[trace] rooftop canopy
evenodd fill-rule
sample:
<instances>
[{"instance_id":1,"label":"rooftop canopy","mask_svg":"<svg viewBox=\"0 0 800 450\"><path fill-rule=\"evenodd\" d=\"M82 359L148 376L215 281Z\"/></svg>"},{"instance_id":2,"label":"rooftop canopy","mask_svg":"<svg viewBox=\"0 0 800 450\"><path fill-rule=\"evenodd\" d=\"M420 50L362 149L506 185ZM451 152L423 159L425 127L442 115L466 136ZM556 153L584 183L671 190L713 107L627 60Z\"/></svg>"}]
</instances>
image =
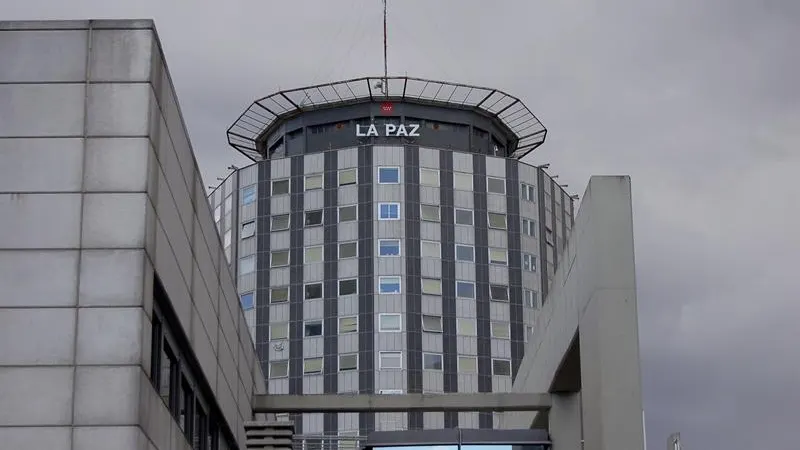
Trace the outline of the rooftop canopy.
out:
<instances>
[{"instance_id":1,"label":"rooftop canopy","mask_svg":"<svg viewBox=\"0 0 800 450\"><path fill-rule=\"evenodd\" d=\"M365 77L277 92L257 100L248 107L227 131L229 144L254 161L265 159L257 143L261 137L282 120L304 112L361 103L390 101L413 103L471 110L495 119L516 137L515 148L510 149L510 157L521 158L544 142L546 135L546 129L531 111L517 98L496 89L409 77Z\"/></svg>"}]
</instances>

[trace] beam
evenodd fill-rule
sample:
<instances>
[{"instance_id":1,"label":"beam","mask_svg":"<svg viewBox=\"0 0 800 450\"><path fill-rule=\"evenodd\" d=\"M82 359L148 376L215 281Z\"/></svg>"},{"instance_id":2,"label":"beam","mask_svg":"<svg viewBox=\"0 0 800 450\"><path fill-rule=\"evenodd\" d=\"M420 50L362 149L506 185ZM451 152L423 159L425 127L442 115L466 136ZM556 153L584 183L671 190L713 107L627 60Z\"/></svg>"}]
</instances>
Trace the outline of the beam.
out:
<instances>
[{"instance_id":1,"label":"beam","mask_svg":"<svg viewBox=\"0 0 800 450\"><path fill-rule=\"evenodd\" d=\"M411 411L424 412L459 411L547 411L551 406L551 398L550 394L530 393L450 393L446 394L404 394L400 395L378 394L322 394L300 395L255 395L253 399L253 413L310 413L333 412L407 412Z\"/></svg>"}]
</instances>

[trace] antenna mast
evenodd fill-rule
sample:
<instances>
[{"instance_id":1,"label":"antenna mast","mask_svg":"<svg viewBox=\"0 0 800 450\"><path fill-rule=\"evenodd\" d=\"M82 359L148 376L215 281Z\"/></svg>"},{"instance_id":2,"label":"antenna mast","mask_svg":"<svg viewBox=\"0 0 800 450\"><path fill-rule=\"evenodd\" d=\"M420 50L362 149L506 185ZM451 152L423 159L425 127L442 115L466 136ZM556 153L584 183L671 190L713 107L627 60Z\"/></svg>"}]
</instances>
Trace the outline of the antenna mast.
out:
<instances>
[{"instance_id":1,"label":"antenna mast","mask_svg":"<svg viewBox=\"0 0 800 450\"><path fill-rule=\"evenodd\" d=\"M388 96L388 71L387 48L387 0L383 0L383 26L384 48L384 71L383 90L385 95Z\"/></svg>"}]
</instances>

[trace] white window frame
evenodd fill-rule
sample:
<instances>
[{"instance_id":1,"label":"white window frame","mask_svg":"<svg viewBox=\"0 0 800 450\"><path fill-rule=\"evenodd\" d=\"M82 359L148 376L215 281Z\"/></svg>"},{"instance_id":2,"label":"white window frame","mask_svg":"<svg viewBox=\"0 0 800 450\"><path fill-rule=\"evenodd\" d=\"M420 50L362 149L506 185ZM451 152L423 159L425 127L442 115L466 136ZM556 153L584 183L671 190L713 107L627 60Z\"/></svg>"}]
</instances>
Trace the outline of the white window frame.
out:
<instances>
[{"instance_id":1,"label":"white window frame","mask_svg":"<svg viewBox=\"0 0 800 450\"><path fill-rule=\"evenodd\" d=\"M402 285L402 276L391 275L393 276L379 276L378 283L378 293L382 295L398 295L403 293ZM393 278L398 280L399 290L396 292L382 292L381 287L383 280L388 278Z\"/></svg>"},{"instance_id":2,"label":"white window frame","mask_svg":"<svg viewBox=\"0 0 800 450\"><path fill-rule=\"evenodd\" d=\"M250 238L256 235L256 222L255 220L251 220L243 223L242 226L240 239L242 240ZM252 225L251 229L253 231L246 234L245 231L247 226Z\"/></svg>"},{"instance_id":3,"label":"white window frame","mask_svg":"<svg viewBox=\"0 0 800 450\"><path fill-rule=\"evenodd\" d=\"M509 250L506 248L489 247L487 255L488 257L488 264L493 265L508 266L509 260ZM501 251L505 253L505 259L501 262L498 260L492 260L492 251Z\"/></svg>"},{"instance_id":4,"label":"white window frame","mask_svg":"<svg viewBox=\"0 0 800 450\"><path fill-rule=\"evenodd\" d=\"M513 371L513 366L512 368L511 360L506 358L492 358L491 361L491 367L492 375L495 376L508 376L510 377ZM495 373L495 361L500 361L507 362L508 364L509 371L508 375L504 374L499 374Z\"/></svg>"},{"instance_id":5,"label":"white window frame","mask_svg":"<svg viewBox=\"0 0 800 450\"><path fill-rule=\"evenodd\" d=\"M358 209L358 204L351 204L347 205L344 205L338 206L337 211L337 223L357 222L359 214ZM351 220L342 221L341 218L341 210L344 208L355 208L356 214L355 213L355 218Z\"/></svg>"},{"instance_id":6,"label":"white window frame","mask_svg":"<svg viewBox=\"0 0 800 450\"><path fill-rule=\"evenodd\" d=\"M399 166L380 166L376 169L378 170L377 176L378 174L378 183L381 184L400 184L402 178L401 177L401 171ZM383 169L387 169L396 170L397 172L397 182L385 182L381 180L381 176L380 176L382 168Z\"/></svg>"},{"instance_id":7,"label":"white window frame","mask_svg":"<svg viewBox=\"0 0 800 450\"><path fill-rule=\"evenodd\" d=\"M443 284L441 279L422 277L420 280L420 291L422 295L442 296ZM423 288L424 281L429 281L438 282L438 288L439 286L438 292L430 293L432 292L425 292Z\"/></svg>"},{"instance_id":8,"label":"white window frame","mask_svg":"<svg viewBox=\"0 0 800 450\"><path fill-rule=\"evenodd\" d=\"M288 322L279 322L275 323L269 323L269 342L276 341L288 340L290 335L290 326ZM286 330L285 337L273 337L273 331L276 326L285 326Z\"/></svg>"},{"instance_id":9,"label":"white window frame","mask_svg":"<svg viewBox=\"0 0 800 450\"><path fill-rule=\"evenodd\" d=\"M456 319L456 334L460 336L477 336L477 323L476 318L468 317L462 317ZM468 322L471 324L471 328L474 332L471 334L462 334L460 330L461 328L459 323Z\"/></svg>"},{"instance_id":10,"label":"white window frame","mask_svg":"<svg viewBox=\"0 0 800 450\"><path fill-rule=\"evenodd\" d=\"M455 244L454 255L456 262L469 263L475 263L475 247L474 245L464 244ZM458 247L467 247L471 249L472 251L472 259L470 260L462 260L458 259Z\"/></svg>"},{"instance_id":11,"label":"white window frame","mask_svg":"<svg viewBox=\"0 0 800 450\"><path fill-rule=\"evenodd\" d=\"M392 333L401 333L403 330L403 318L401 313L380 313L378 318L379 332ZM382 321L385 317L391 317L397 317L399 321L398 329L384 329Z\"/></svg>"},{"instance_id":12,"label":"white window frame","mask_svg":"<svg viewBox=\"0 0 800 450\"><path fill-rule=\"evenodd\" d=\"M359 331L359 316L357 315L351 315L347 316L341 316L337 318L337 334L352 334L356 333L356 335ZM341 329L341 320L344 319L350 319L348 318L353 318L355 319L355 323L356 329L353 331L342 332Z\"/></svg>"},{"instance_id":13,"label":"white window frame","mask_svg":"<svg viewBox=\"0 0 800 450\"><path fill-rule=\"evenodd\" d=\"M535 186L522 182L521 185L521 195L520 196L523 200L531 202L535 202L536 196ZM526 194L522 194L523 192Z\"/></svg>"},{"instance_id":14,"label":"white window frame","mask_svg":"<svg viewBox=\"0 0 800 450\"><path fill-rule=\"evenodd\" d=\"M288 378L290 370L289 365L289 360L278 360L274 361L269 361L269 373L268 375L270 379L275 379ZM285 365L286 369L284 375L275 376L273 372L273 366L278 364Z\"/></svg>"},{"instance_id":15,"label":"white window frame","mask_svg":"<svg viewBox=\"0 0 800 450\"><path fill-rule=\"evenodd\" d=\"M428 186L439 187L441 184L440 169L421 167L420 166L419 173L420 186ZM423 171L428 171L436 173L436 184L431 184L423 183Z\"/></svg>"},{"instance_id":16,"label":"white window frame","mask_svg":"<svg viewBox=\"0 0 800 450\"><path fill-rule=\"evenodd\" d=\"M303 338L316 338L323 337L324 335L324 319L309 319L303 321ZM311 336L307 335L306 332L306 326L310 323L319 323L321 327L321 331L319 335Z\"/></svg>"},{"instance_id":17,"label":"white window frame","mask_svg":"<svg viewBox=\"0 0 800 450\"><path fill-rule=\"evenodd\" d=\"M270 287L269 294L269 303L272 304L278 304L287 303L290 301L291 287L287 285L288 286L280 286ZM287 294L286 296L286 300L277 302L273 301L273 291L278 289L286 289Z\"/></svg>"},{"instance_id":18,"label":"white window frame","mask_svg":"<svg viewBox=\"0 0 800 450\"><path fill-rule=\"evenodd\" d=\"M303 227L306 228L310 228L314 227L323 226L324 224L324 218L325 216L324 209L317 209L313 210L308 210L303 212ZM321 218L319 223L315 224L307 224L307 215L310 213L317 213L315 212L320 212L321 214Z\"/></svg>"},{"instance_id":19,"label":"white window frame","mask_svg":"<svg viewBox=\"0 0 800 450\"><path fill-rule=\"evenodd\" d=\"M351 259L358 258L359 254L358 241L346 241L344 242L339 242L338 245L337 250L337 255L339 260L347 259ZM352 256L348 256L342 257L342 250L341 252L342 245L350 245L352 244L356 245L355 246L355 254Z\"/></svg>"},{"instance_id":20,"label":"white window frame","mask_svg":"<svg viewBox=\"0 0 800 450\"><path fill-rule=\"evenodd\" d=\"M390 239L378 239L378 256L385 258L393 258L402 256L402 239L397 239L392 238ZM383 255L380 253L381 247L381 242L385 242L387 241L393 241L397 243L398 251L397 255Z\"/></svg>"},{"instance_id":21,"label":"white window frame","mask_svg":"<svg viewBox=\"0 0 800 450\"><path fill-rule=\"evenodd\" d=\"M278 214L270 217L270 227L271 231L282 231L289 230L291 227L291 214ZM284 216L288 218L287 223L286 221L287 225L285 228L274 228L274 219L277 217L284 217Z\"/></svg>"},{"instance_id":22,"label":"white window frame","mask_svg":"<svg viewBox=\"0 0 800 450\"><path fill-rule=\"evenodd\" d=\"M474 178L473 174L455 171L453 174L453 186L454 190L458 190L468 192L474 192ZM465 178L469 177L470 183L469 189L463 189L457 186L456 181L457 177L464 177Z\"/></svg>"},{"instance_id":23,"label":"white window frame","mask_svg":"<svg viewBox=\"0 0 800 450\"><path fill-rule=\"evenodd\" d=\"M256 202L257 200L257 191L256 186L257 185L253 184L252 185L246 186L240 189L240 202L242 206L248 205ZM246 197L245 192L245 191L249 191L252 190L253 194L253 200L247 203L244 203Z\"/></svg>"},{"instance_id":24,"label":"white window frame","mask_svg":"<svg viewBox=\"0 0 800 450\"><path fill-rule=\"evenodd\" d=\"M426 314L422 314L421 321L421 325L422 331L426 332L435 333L443 333L443 317L440 315ZM432 329L426 328L425 323L425 317L434 318L438 320L438 329Z\"/></svg>"},{"instance_id":25,"label":"white window frame","mask_svg":"<svg viewBox=\"0 0 800 450\"><path fill-rule=\"evenodd\" d=\"M272 268L285 267L289 267L291 264L291 251L288 249L282 249L278 250L274 250L270 252L270 267ZM274 255L277 253L287 253L287 259L285 264L276 265L274 261Z\"/></svg>"},{"instance_id":26,"label":"white window frame","mask_svg":"<svg viewBox=\"0 0 800 450\"><path fill-rule=\"evenodd\" d=\"M468 373L478 373L478 367L477 356L473 355L463 355L459 354L457 357L457 370L460 374L461 372ZM465 371L462 367L462 359L469 359L474 361L475 368L474 371Z\"/></svg>"},{"instance_id":27,"label":"white window frame","mask_svg":"<svg viewBox=\"0 0 800 450\"><path fill-rule=\"evenodd\" d=\"M536 255L529 253L522 253L521 258L521 269L525 271L532 272L536 272L537 268L537 260ZM530 270L528 267L529 264Z\"/></svg>"},{"instance_id":28,"label":"white window frame","mask_svg":"<svg viewBox=\"0 0 800 450\"><path fill-rule=\"evenodd\" d=\"M510 293L509 286L500 284L490 284L489 295L491 301L503 302L506 303L510 302ZM492 287L496 287L505 288L506 296L504 299L496 298L495 299L492 295Z\"/></svg>"},{"instance_id":29,"label":"white window frame","mask_svg":"<svg viewBox=\"0 0 800 450\"><path fill-rule=\"evenodd\" d=\"M473 299L473 301L476 297L476 284L474 281L462 280L456 280L455 283L455 294L456 298L465 299ZM458 286L460 283L472 285L472 294L474 294L470 297L464 297L459 295L458 292Z\"/></svg>"},{"instance_id":30,"label":"white window frame","mask_svg":"<svg viewBox=\"0 0 800 450\"><path fill-rule=\"evenodd\" d=\"M443 355L442 353L432 352L423 352L422 357L422 370L424 371L428 371L439 372L443 371L444 361ZM425 360L426 356L438 356L439 359L441 364L442 369L434 369L426 368L425 365Z\"/></svg>"},{"instance_id":31,"label":"white window frame","mask_svg":"<svg viewBox=\"0 0 800 450\"><path fill-rule=\"evenodd\" d=\"M303 358L303 375L316 375L324 373L324 357L310 357L306 358ZM312 360L320 360L320 366L318 371L306 371L306 363Z\"/></svg>"},{"instance_id":32,"label":"white window frame","mask_svg":"<svg viewBox=\"0 0 800 450\"><path fill-rule=\"evenodd\" d=\"M398 202L379 202L377 206L378 206L378 220L384 221L397 220L401 220L402 216L401 208L401 204ZM391 217L385 218L381 216L381 207L385 205L388 206L397 206L397 217Z\"/></svg>"},{"instance_id":33,"label":"white window frame","mask_svg":"<svg viewBox=\"0 0 800 450\"><path fill-rule=\"evenodd\" d=\"M535 225L535 221L532 219L523 217L521 220L521 233L526 236L532 237L536 237ZM526 227L526 223L528 224Z\"/></svg>"},{"instance_id":34,"label":"white window frame","mask_svg":"<svg viewBox=\"0 0 800 450\"><path fill-rule=\"evenodd\" d=\"M522 294L523 300L523 306L534 309L538 309L538 292L532 289L523 288Z\"/></svg>"},{"instance_id":35,"label":"white window frame","mask_svg":"<svg viewBox=\"0 0 800 450\"><path fill-rule=\"evenodd\" d=\"M314 245L312 246L308 246L304 248L303 252L304 264L313 264L324 263L325 259L324 245ZM309 261L308 258L307 251L314 249L320 249L320 261Z\"/></svg>"},{"instance_id":36,"label":"white window frame","mask_svg":"<svg viewBox=\"0 0 800 450\"><path fill-rule=\"evenodd\" d=\"M492 229L503 230L508 230L508 218L507 214L497 212L493 212L489 211L491 212L487 212L487 224L488 228ZM504 223L503 227L499 227L491 225L491 219L492 215L498 216L502 216Z\"/></svg>"},{"instance_id":37,"label":"white window frame","mask_svg":"<svg viewBox=\"0 0 800 450\"><path fill-rule=\"evenodd\" d=\"M303 287L303 301L310 300L319 300L324 299L325 295L325 293L324 282L320 282L316 281L318 282L309 282L304 284ZM320 285L321 287L321 293L320 297L316 298L306 298L306 293L307 295L306 288L311 285Z\"/></svg>"},{"instance_id":38,"label":"white window frame","mask_svg":"<svg viewBox=\"0 0 800 450\"><path fill-rule=\"evenodd\" d=\"M441 221L441 207L437 205L425 204L420 204L420 220L422 221L440 223ZM423 211L425 207L431 208L435 208L436 212L436 218L432 219L424 217Z\"/></svg>"},{"instance_id":39,"label":"white window frame","mask_svg":"<svg viewBox=\"0 0 800 450\"><path fill-rule=\"evenodd\" d=\"M359 365L359 352L352 352L350 353L343 353L338 355L337 362L337 367L339 372L345 372L358 371ZM342 369L341 360L343 356L355 356L355 367L346 369Z\"/></svg>"},{"instance_id":40,"label":"white window frame","mask_svg":"<svg viewBox=\"0 0 800 450\"><path fill-rule=\"evenodd\" d=\"M378 357L379 355L379 370L402 370L404 365L403 362L403 351L380 351ZM392 366L388 366L388 367L384 365L384 357L389 355L399 357L399 365L396 367ZM381 393L385 393L385 390L381 390ZM402 391L398 393L402 394Z\"/></svg>"},{"instance_id":41,"label":"white window frame","mask_svg":"<svg viewBox=\"0 0 800 450\"><path fill-rule=\"evenodd\" d=\"M342 186L357 185L358 183L358 168L343 168L345 169L340 169L338 170L337 179L338 186ZM352 183L342 184L341 178L342 174L347 172L351 172L351 171L355 173L355 181Z\"/></svg>"},{"instance_id":42,"label":"white window frame","mask_svg":"<svg viewBox=\"0 0 800 450\"><path fill-rule=\"evenodd\" d=\"M474 211L473 209L463 208L454 208L453 212L454 216L453 215L454 224L460 226L474 226L475 222L474 217ZM470 223L468 224L457 223L457 215L458 211L462 211L463 212L465 211L470 213Z\"/></svg>"},{"instance_id":43,"label":"white window frame","mask_svg":"<svg viewBox=\"0 0 800 450\"><path fill-rule=\"evenodd\" d=\"M339 279L337 282L337 291L339 296L348 295L358 295L359 289L358 290L359 287L358 278L354 277L354 278ZM345 281L355 281L355 285L356 287L355 292L347 294L343 294L341 291L341 283Z\"/></svg>"},{"instance_id":44,"label":"white window frame","mask_svg":"<svg viewBox=\"0 0 800 450\"><path fill-rule=\"evenodd\" d=\"M272 180L270 184L270 194L272 197L277 196L283 195L287 195L291 194L291 180L288 178L284 178L280 179ZM280 193L276 194L275 191L274 186L275 188L275 183L283 182L287 182L288 186L288 191L284 193Z\"/></svg>"},{"instance_id":45,"label":"white window frame","mask_svg":"<svg viewBox=\"0 0 800 450\"><path fill-rule=\"evenodd\" d=\"M437 241L425 240L421 240L420 243L420 253L421 257L428 258L442 259L441 258L441 242ZM422 246L425 244L434 244L437 248L438 246L438 251L435 256L426 256L422 255Z\"/></svg>"},{"instance_id":46,"label":"white window frame","mask_svg":"<svg viewBox=\"0 0 800 450\"><path fill-rule=\"evenodd\" d=\"M506 179L505 178L497 177L486 177L486 188L487 194L507 195ZM489 191L489 180L501 180L503 183L503 192L495 192Z\"/></svg>"},{"instance_id":47,"label":"white window frame","mask_svg":"<svg viewBox=\"0 0 800 450\"><path fill-rule=\"evenodd\" d=\"M224 232L223 237L223 247L226 248L230 246L231 245L232 237L232 231L233 230L229 229Z\"/></svg>"},{"instance_id":48,"label":"white window frame","mask_svg":"<svg viewBox=\"0 0 800 450\"><path fill-rule=\"evenodd\" d=\"M511 335L510 324L509 322L491 321L490 324L490 336L494 339L509 340ZM499 336L495 335L495 328L496 324L498 326L503 325L508 331L508 336Z\"/></svg>"},{"instance_id":49,"label":"white window frame","mask_svg":"<svg viewBox=\"0 0 800 450\"><path fill-rule=\"evenodd\" d=\"M323 190L325 182L323 173L317 173L305 175L304 180L304 192L307 192L317 190ZM316 179L316 177L320 179L319 187L314 187L310 188L308 187L309 179Z\"/></svg>"}]
</instances>

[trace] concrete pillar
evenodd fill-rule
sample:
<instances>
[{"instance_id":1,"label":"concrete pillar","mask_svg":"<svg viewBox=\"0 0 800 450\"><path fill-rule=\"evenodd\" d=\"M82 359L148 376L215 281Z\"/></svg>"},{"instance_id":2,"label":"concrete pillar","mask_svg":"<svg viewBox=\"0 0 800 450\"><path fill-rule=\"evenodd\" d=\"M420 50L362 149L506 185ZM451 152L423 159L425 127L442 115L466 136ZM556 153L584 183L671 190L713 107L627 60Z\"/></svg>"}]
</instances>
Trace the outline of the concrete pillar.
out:
<instances>
[{"instance_id":1,"label":"concrete pillar","mask_svg":"<svg viewBox=\"0 0 800 450\"><path fill-rule=\"evenodd\" d=\"M552 394L552 405L549 415L549 429L550 437L553 443L553 450L582 450L581 442L582 438L581 395L578 391L578 393L574 393Z\"/></svg>"}]
</instances>

